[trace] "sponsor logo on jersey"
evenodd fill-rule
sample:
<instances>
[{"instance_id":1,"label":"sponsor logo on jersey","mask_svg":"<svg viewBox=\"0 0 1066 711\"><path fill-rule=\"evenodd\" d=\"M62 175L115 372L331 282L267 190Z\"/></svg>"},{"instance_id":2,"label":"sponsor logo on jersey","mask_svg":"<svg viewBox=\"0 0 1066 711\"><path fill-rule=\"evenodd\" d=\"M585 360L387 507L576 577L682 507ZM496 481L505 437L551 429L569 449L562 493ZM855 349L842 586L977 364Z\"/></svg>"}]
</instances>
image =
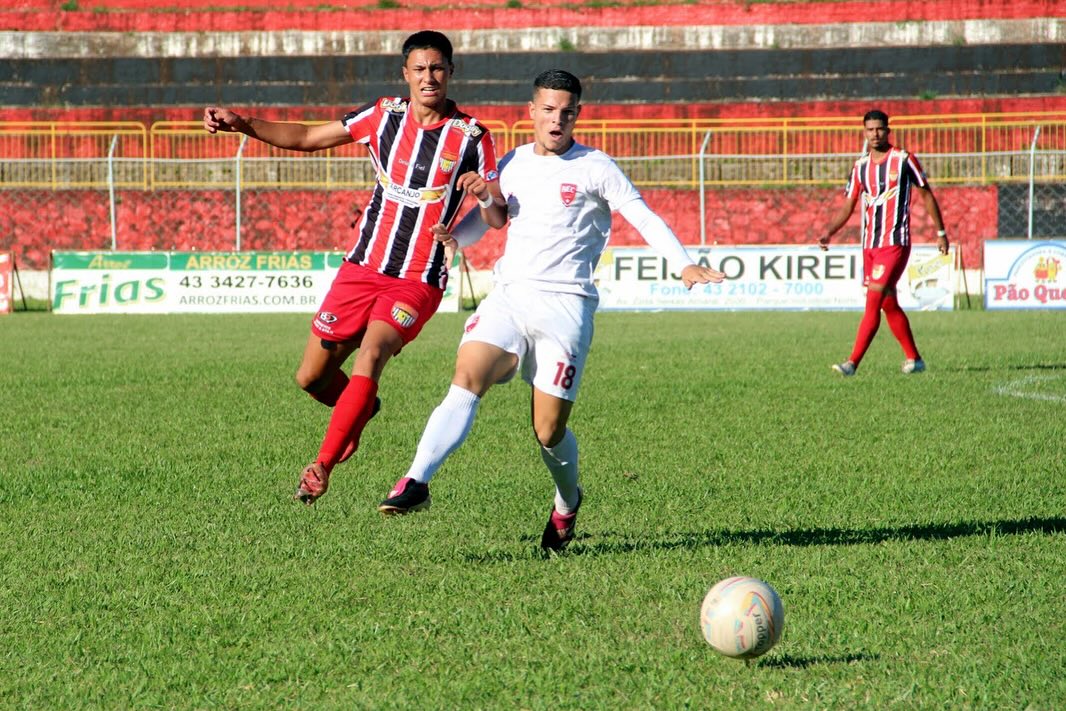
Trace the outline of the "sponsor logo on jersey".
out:
<instances>
[{"instance_id":1,"label":"sponsor logo on jersey","mask_svg":"<svg viewBox=\"0 0 1066 711\"><path fill-rule=\"evenodd\" d=\"M405 113L407 108L406 102L398 98L383 98L380 104L380 109L394 113Z\"/></svg>"},{"instance_id":2,"label":"sponsor logo on jersey","mask_svg":"<svg viewBox=\"0 0 1066 711\"><path fill-rule=\"evenodd\" d=\"M479 315L473 314L467 321L464 327L464 332L469 333L476 327L479 321Z\"/></svg>"},{"instance_id":3,"label":"sponsor logo on jersey","mask_svg":"<svg viewBox=\"0 0 1066 711\"><path fill-rule=\"evenodd\" d=\"M896 186L879 195L874 196L864 192L863 199L864 207L875 207L885 205L888 201L897 197L900 191L899 186Z\"/></svg>"},{"instance_id":4,"label":"sponsor logo on jersey","mask_svg":"<svg viewBox=\"0 0 1066 711\"><path fill-rule=\"evenodd\" d=\"M398 325L403 328L408 328L414 324L417 320L418 314L416 310L410 306L402 302L396 302L392 307L391 312L391 316Z\"/></svg>"},{"instance_id":5,"label":"sponsor logo on jersey","mask_svg":"<svg viewBox=\"0 0 1066 711\"><path fill-rule=\"evenodd\" d=\"M331 324L336 322L338 318L334 313L328 312L323 311L318 313L317 317L320 322L327 324Z\"/></svg>"},{"instance_id":6,"label":"sponsor logo on jersey","mask_svg":"<svg viewBox=\"0 0 1066 711\"><path fill-rule=\"evenodd\" d=\"M379 173L378 180L383 189L385 197L406 206L417 208L424 204L430 204L442 201L447 193L447 186L416 188L404 186L394 182L383 173Z\"/></svg>"},{"instance_id":7,"label":"sponsor logo on jersey","mask_svg":"<svg viewBox=\"0 0 1066 711\"><path fill-rule=\"evenodd\" d=\"M441 171L446 174L451 173L455 167L458 157L456 154L449 153L445 153L441 155L439 163Z\"/></svg>"},{"instance_id":8,"label":"sponsor logo on jersey","mask_svg":"<svg viewBox=\"0 0 1066 711\"><path fill-rule=\"evenodd\" d=\"M577 192L577 188L576 184L568 183L564 183L560 185L560 196L562 201L565 206L569 206L575 199Z\"/></svg>"},{"instance_id":9,"label":"sponsor logo on jersey","mask_svg":"<svg viewBox=\"0 0 1066 711\"><path fill-rule=\"evenodd\" d=\"M493 181L498 179L499 175L498 171L494 170L490 170L485 174L484 179L487 181Z\"/></svg>"},{"instance_id":10,"label":"sponsor logo on jersey","mask_svg":"<svg viewBox=\"0 0 1066 711\"><path fill-rule=\"evenodd\" d=\"M482 135L482 129L473 123L468 123L460 118L455 118L450 122L451 126L458 129L465 135L469 137L476 137Z\"/></svg>"}]
</instances>

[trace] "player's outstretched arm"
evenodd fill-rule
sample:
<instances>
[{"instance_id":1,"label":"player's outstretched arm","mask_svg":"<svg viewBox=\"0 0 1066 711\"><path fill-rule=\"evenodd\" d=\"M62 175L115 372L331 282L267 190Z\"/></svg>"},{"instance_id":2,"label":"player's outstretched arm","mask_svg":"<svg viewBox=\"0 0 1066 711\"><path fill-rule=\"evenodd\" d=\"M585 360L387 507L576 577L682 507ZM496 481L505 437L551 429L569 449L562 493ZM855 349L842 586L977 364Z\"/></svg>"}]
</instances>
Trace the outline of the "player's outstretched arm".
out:
<instances>
[{"instance_id":1,"label":"player's outstretched arm","mask_svg":"<svg viewBox=\"0 0 1066 711\"><path fill-rule=\"evenodd\" d=\"M242 116L227 108L209 106L205 108L203 124L208 133L227 132L242 133L279 148L308 152L320 150L350 143L352 139L340 121L314 125L307 125L300 123L277 122Z\"/></svg>"},{"instance_id":2,"label":"player's outstretched arm","mask_svg":"<svg viewBox=\"0 0 1066 711\"><path fill-rule=\"evenodd\" d=\"M694 264L683 246L666 223L648 207L643 199L636 199L622 205L618 212L641 234L643 239L673 265L684 264L680 275L687 289L697 283L722 282L725 276L722 272Z\"/></svg>"}]
</instances>

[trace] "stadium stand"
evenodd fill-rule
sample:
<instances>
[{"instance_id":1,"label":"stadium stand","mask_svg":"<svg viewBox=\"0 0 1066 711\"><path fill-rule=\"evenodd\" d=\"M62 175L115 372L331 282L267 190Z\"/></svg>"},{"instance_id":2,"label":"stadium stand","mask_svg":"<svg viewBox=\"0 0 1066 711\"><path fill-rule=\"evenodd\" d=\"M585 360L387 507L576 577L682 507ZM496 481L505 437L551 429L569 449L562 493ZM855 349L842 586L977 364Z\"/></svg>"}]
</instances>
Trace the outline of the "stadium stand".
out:
<instances>
[{"instance_id":1,"label":"stadium stand","mask_svg":"<svg viewBox=\"0 0 1066 711\"><path fill-rule=\"evenodd\" d=\"M206 103L252 108L264 118L302 120L337 117L365 98L401 91L396 57L404 35L426 26L446 31L456 44L458 71L450 91L468 111L509 126L522 120L531 77L542 68L562 66L587 79L585 120L740 119L815 117L855 120L874 102L894 116L1018 114L1066 116L1066 23L1058 0L903 0L755 3L734 0L698 3L630 1L582 6L566 0L442 0L433 11L384 0L344 2L241 0L80 0L12 0L0 8L0 121L135 122L147 129L160 121L195 121ZM105 248L109 240L106 203L86 190L72 204L71 194L36 188L0 192L0 250L11 249L29 266L45 267L49 248ZM127 189L121 196L121 249L226 249L230 244L203 242L208 220L232 221L231 197L220 190L183 191L172 187L166 190ZM289 191L282 205L246 200L247 248L308 249L339 248L335 225L343 223L360 193L340 191L317 213L301 207L321 200L321 193ZM715 232L739 241L782 242L804 233L823 216L797 211L791 225L771 224L753 191L739 201L708 205ZM973 265L982 239L996 236L999 190L987 184L943 187L942 200L957 206L948 221L974 226L959 236ZM646 189L649 202L691 242L696 203L691 190ZM470 253L477 267L491 263L498 240ZM807 196L812 205L827 206L836 189L820 188ZM160 212L177 217L165 236L157 228ZM623 223L614 243L627 244L636 237ZM49 227L35 232L24 226L44 223Z\"/></svg>"}]
</instances>

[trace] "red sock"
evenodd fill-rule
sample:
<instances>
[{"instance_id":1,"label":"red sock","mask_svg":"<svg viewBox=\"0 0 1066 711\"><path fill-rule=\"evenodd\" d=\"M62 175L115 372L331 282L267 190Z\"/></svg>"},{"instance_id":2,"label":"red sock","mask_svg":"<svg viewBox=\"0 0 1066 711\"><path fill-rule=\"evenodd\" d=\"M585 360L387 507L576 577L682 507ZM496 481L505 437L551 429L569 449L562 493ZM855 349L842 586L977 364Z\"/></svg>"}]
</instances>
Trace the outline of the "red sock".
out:
<instances>
[{"instance_id":1,"label":"red sock","mask_svg":"<svg viewBox=\"0 0 1066 711\"><path fill-rule=\"evenodd\" d=\"M907 359L916 360L920 358L906 314L899 305L896 295L892 294L884 298L882 305L889 327L901 346Z\"/></svg>"},{"instance_id":2,"label":"red sock","mask_svg":"<svg viewBox=\"0 0 1066 711\"><path fill-rule=\"evenodd\" d=\"M884 293L868 288L864 314L859 326L852 353L849 360L857 367L864 356L879 328L881 319L881 305Z\"/></svg>"},{"instance_id":3,"label":"red sock","mask_svg":"<svg viewBox=\"0 0 1066 711\"><path fill-rule=\"evenodd\" d=\"M348 376L342 370L337 370L326 387L319 391L315 392L309 392L310 397L321 403L333 408L349 382Z\"/></svg>"},{"instance_id":4,"label":"red sock","mask_svg":"<svg viewBox=\"0 0 1066 711\"><path fill-rule=\"evenodd\" d=\"M353 376L336 403L322 444L316 460L329 471L336 465L349 442L359 438L373 411L378 385L376 381L364 376Z\"/></svg>"}]
</instances>

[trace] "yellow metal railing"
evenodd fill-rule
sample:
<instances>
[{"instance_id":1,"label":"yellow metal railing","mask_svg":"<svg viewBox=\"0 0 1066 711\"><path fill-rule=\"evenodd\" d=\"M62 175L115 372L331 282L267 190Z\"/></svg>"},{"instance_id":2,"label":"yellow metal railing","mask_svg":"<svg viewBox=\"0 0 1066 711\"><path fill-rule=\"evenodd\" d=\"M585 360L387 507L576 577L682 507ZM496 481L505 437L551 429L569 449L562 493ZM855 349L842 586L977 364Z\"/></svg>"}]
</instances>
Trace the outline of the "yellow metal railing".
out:
<instances>
[{"instance_id":1,"label":"yellow metal railing","mask_svg":"<svg viewBox=\"0 0 1066 711\"><path fill-rule=\"evenodd\" d=\"M238 181L243 189L366 189L374 184L374 174L364 148L353 144L311 154L281 150L235 133L208 134L199 122L157 122L148 127L136 122L0 122L0 188L76 188L231 189ZM864 145L861 124L856 117L787 117L738 119L579 119L574 137L611 155L638 186L693 188L701 183L710 187L754 185L781 186L841 183ZM936 183L990 183L1028 180L1031 164L1037 181L1066 181L1066 112L900 116L891 118L893 142L918 154L926 171ZM533 139L532 121L522 120L510 125L497 121L483 121L494 134L498 154Z\"/></svg>"},{"instance_id":2,"label":"yellow metal railing","mask_svg":"<svg viewBox=\"0 0 1066 711\"><path fill-rule=\"evenodd\" d=\"M140 122L0 122L0 187L61 189L106 187L110 184L125 188L147 188L147 129Z\"/></svg>"}]
</instances>

